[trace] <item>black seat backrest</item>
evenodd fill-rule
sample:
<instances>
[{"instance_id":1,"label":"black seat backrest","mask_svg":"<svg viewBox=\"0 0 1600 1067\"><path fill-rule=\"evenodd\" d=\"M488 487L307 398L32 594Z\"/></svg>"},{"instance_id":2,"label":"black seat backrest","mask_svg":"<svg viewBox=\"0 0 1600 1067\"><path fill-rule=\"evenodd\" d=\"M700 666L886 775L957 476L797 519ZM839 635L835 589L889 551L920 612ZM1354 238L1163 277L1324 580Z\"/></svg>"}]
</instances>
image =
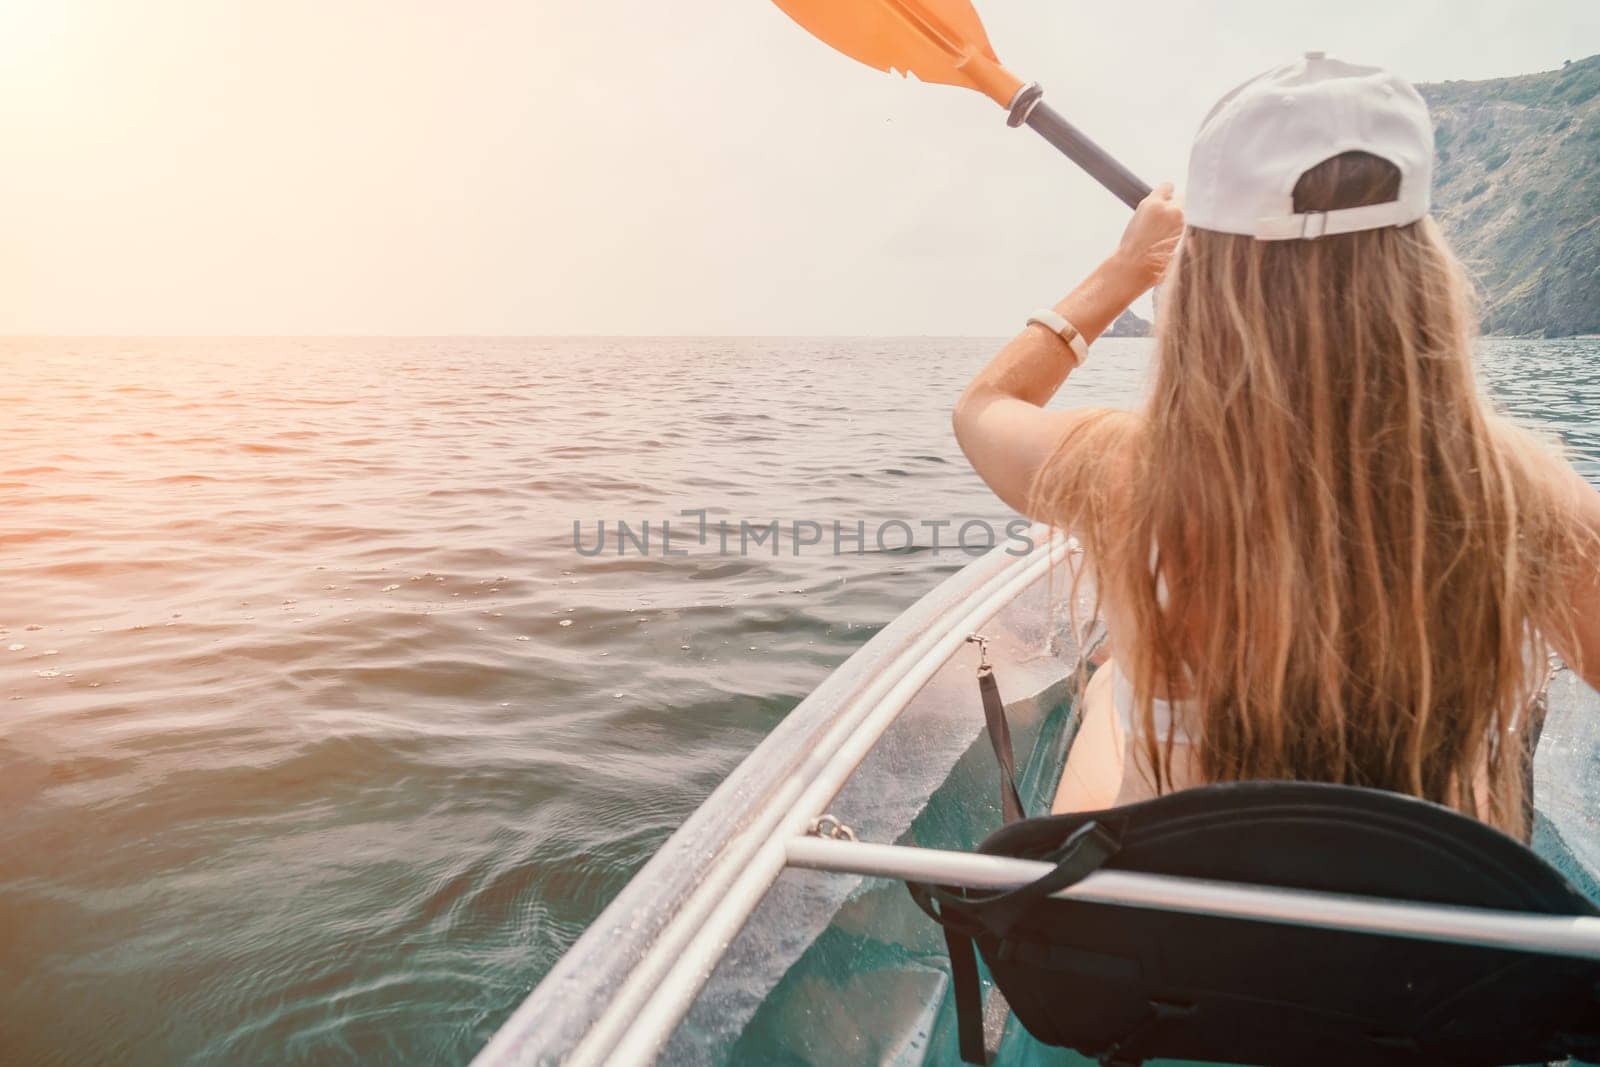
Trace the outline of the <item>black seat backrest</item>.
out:
<instances>
[{"instance_id":1,"label":"black seat backrest","mask_svg":"<svg viewBox=\"0 0 1600 1067\"><path fill-rule=\"evenodd\" d=\"M1600 962L1450 944L1038 897L1019 910L1016 903L943 891L943 923L971 937L1019 1020L1037 1039L1121 1064L1162 1057L1245 1064L1508 1064L1600 1055ZM1529 848L1484 824L1426 801L1386 792L1312 783L1250 782L1203 787L1105 811L1027 819L1009 824L982 842L981 853L1055 861L1067 840L1092 832L1106 843L1096 861L1101 868L1532 913L1597 916L1600 910Z\"/></svg>"}]
</instances>

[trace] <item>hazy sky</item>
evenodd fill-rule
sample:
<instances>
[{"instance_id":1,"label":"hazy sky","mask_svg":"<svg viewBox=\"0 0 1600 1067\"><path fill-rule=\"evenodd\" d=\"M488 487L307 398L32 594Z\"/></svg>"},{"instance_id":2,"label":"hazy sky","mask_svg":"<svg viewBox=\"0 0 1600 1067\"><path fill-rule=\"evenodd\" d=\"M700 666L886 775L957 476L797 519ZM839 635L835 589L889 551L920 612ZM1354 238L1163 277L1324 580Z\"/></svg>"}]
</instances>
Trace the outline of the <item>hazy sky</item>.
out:
<instances>
[{"instance_id":1,"label":"hazy sky","mask_svg":"<svg viewBox=\"0 0 1600 1067\"><path fill-rule=\"evenodd\" d=\"M1065 289L1112 246L1126 212L1027 130L1007 130L1000 109L973 92L911 83L855 65L809 37L766 0L137 0L0 0L0 333L1002 333ZM1048 100L1148 180L1181 179L1190 134L1214 98L1246 76L1307 49L1390 66L1414 80L1473 79L1544 70L1600 50L1600 3L1595 0L1141 0L978 0L996 50L1012 71L1045 84Z\"/></svg>"}]
</instances>

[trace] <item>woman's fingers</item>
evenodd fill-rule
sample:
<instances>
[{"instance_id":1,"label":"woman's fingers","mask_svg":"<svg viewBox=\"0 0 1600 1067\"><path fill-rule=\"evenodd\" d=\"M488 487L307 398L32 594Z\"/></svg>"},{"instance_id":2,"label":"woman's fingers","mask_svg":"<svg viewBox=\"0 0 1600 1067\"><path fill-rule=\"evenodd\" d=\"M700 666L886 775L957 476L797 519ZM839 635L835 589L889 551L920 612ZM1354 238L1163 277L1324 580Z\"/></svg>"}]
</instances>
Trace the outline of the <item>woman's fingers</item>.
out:
<instances>
[{"instance_id":1,"label":"woman's fingers","mask_svg":"<svg viewBox=\"0 0 1600 1067\"><path fill-rule=\"evenodd\" d=\"M1128 263L1134 264L1147 285L1155 283L1165 272L1184 228L1182 205L1172 182L1162 182L1141 203L1127 226L1118 251L1119 258Z\"/></svg>"}]
</instances>

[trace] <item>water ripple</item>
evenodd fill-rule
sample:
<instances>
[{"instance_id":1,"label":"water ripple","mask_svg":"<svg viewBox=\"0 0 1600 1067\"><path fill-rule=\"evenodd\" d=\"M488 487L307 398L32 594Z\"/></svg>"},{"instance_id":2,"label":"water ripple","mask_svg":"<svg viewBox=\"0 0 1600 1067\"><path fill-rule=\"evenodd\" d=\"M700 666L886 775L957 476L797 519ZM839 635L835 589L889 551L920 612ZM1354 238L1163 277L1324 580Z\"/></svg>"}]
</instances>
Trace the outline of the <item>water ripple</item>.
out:
<instances>
[{"instance_id":1,"label":"water ripple","mask_svg":"<svg viewBox=\"0 0 1600 1067\"><path fill-rule=\"evenodd\" d=\"M8 373L0 431L5 597L0 609L0 803L0 904L9 934L0 943L0 1018L30 1021L0 1038L0 1061L21 1063L464 1062L672 828L832 667L967 556L933 547L922 521L983 519L1000 528L1008 516L976 482L949 436L947 404L995 346L984 340L126 340L0 341ZM1585 474L1600 483L1600 348L1592 341L1489 343L1483 374L1504 406L1560 435ZM1141 387L1147 343L1105 342L1071 387L1074 399L1126 404ZM580 556L571 537L601 521L652 524L651 554ZM837 521L866 543L792 549L796 523ZM739 520L780 526L782 542L739 553ZM884 550L872 530L891 519L914 527L911 552ZM732 549L717 552L717 520L733 524ZM661 554L661 521L687 555Z\"/></svg>"}]
</instances>

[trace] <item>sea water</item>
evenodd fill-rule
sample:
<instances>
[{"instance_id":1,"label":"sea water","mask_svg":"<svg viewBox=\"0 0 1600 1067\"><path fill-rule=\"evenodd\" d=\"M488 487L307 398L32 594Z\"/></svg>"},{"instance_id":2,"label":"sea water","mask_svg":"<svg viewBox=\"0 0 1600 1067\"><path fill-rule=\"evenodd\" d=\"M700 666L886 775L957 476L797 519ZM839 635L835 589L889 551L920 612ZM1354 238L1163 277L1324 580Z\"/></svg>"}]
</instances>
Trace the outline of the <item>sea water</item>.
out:
<instances>
[{"instance_id":1,"label":"sea water","mask_svg":"<svg viewBox=\"0 0 1600 1067\"><path fill-rule=\"evenodd\" d=\"M910 339L17 339L0 341L0 790L0 1063L465 1062L671 830L812 686L901 609L1007 531L1011 516L964 466L949 430L949 406L998 341ZM1507 410L1560 436L1589 481L1600 485L1600 341L1485 341L1483 379ZM1134 404L1146 377L1149 341L1102 341L1061 402Z\"/></svg>"}]
</instances>

